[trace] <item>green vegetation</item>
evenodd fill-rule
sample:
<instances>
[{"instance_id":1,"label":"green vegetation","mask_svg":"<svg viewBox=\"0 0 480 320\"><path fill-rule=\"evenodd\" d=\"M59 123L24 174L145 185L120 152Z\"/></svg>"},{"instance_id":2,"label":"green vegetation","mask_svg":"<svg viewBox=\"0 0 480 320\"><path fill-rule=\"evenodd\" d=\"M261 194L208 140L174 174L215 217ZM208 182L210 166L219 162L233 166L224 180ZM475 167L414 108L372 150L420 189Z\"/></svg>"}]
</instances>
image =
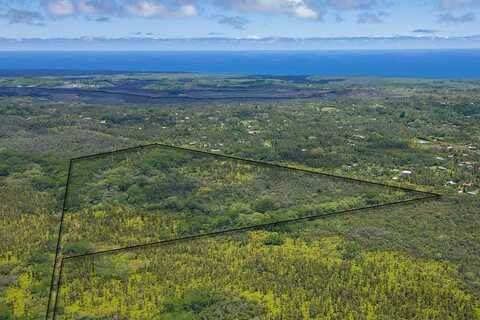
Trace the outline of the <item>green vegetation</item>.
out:
<instances>
[{"instance_id":1,"label":"green vegetation","mask_svg":"<svg viewBox=\"0 0 480 320\"><path fill-rule=\"evenodd\" d=\"M401 254L381 251L365 253L353 258L345 259L345 242L334 237L308 242L283 236L285 243L274 245L268 243L270 232L258 232L231 238L208 239L138 251L67 262L65 268L67 275L62 293L62 304L60 308L60 319L83 319L86 315L97 319L110 318L141 319L405 319L449 319L453 313L455 318L472 319L480 316L478 306L473 297L460 289L455 278L456 270L445 263L415 260Z\"/></svg>"},{"instance_id":2,"label":"green vegetation","mask_svg":"<svg viewBox=\"0 0 480 320\"><path fill-rule=\"evenodd\" d=\"M0 319L41 319L46 307L68 158L153 142L157 142L285 164L446 194L443 199L309 222L292 224L265 231L219 237L97 257L93 260L66 260L59 313L65 319L314 319L480 319L480 125L480 81L393 79L337 79L331 82L321 78L250 78L231 75L165 74L30 78L6 78L0 80ZM290 174L246 165L154 149L145 152L75 163L68 206L63 253L69 255L102 250L198 233L386 202L413 197L402 192L300 174ZM233 97L220 100L127 100L134 98L80 95L98 89L139 93L171 94L172 88L192 97L236 93ZM280 93L269 100L243 99L258 91ZM310 90L306 99L281 96L283 90ZM14 96L2 95L2 88L22 85ZM49 95L30 94L31 84L36 91L48 86ZM313 97L314 92L335 92Z\"/></svg>"},{"instance_id":3,"label":"green vegetation","mask_svg":"<svg viewBox=\"0 0 480 320\"><path fill-rule=\"evenodd\" d=\"M63 242L67 256L105 250L235 228L251 226L389 203L427 197L422 193L374 185L300 171L251 164L241 161L157 146L144 149L73 162L67 202ZM83 244L87 239L91 246Z\"/></svg>"}]
</instances>

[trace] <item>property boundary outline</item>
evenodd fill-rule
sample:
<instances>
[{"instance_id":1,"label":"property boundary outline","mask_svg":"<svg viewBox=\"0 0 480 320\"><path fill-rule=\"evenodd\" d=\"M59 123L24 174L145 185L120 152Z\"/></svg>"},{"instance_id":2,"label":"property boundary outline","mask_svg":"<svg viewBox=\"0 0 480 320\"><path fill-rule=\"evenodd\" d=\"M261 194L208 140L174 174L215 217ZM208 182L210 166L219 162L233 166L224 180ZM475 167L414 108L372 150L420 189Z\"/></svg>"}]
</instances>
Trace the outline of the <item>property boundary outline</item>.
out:
<instances>
[{"instance_id":1,"label":"property boundary outline","mask_svg":"<svg viewBox=\"0 0 480 320\"><path fill-rule=\"evenodd\" d=\"M357 213L363 211L416 202L423 200L437 199L443 196L441 194L419 190L412 188L398 186L377 182L332 174L314 170L249 159L175 146L159 143L154 143L143 145L106 152L98 153L69 159L67 178L58 232L56 248L49 292L45 320L56 319L56 315L61 285L63 266L63 260L69 260L89 256L102 255L127 250L131 250L150 247L158 245L163 245L209 237L213 237L221 235L269 228L286 224L304 221L308 221L327 218L340 215L351 214ZM247 163L252 165L278 169L288 171L301 172L346 181L371 185L392 189L400 190L425 195L416 198L380 204L358 208L327 213L323 213L308 216L262 224L224 230L159 241L120 248L89 253L64 257L60 257L64 220L67 209L67 201L71 182L73 163L85 160L90 160L112 155L145 150L151 148L161 148L191 153L223 159Z\"/></svg>"}]
</instances>

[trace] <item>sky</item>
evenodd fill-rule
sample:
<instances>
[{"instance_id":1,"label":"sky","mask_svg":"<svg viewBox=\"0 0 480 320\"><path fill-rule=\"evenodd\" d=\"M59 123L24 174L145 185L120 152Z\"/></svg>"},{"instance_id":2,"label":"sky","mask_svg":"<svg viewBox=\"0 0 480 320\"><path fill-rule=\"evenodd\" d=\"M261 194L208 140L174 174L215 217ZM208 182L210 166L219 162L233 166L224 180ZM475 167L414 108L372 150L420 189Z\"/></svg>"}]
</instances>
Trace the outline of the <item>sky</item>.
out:
<instances>
[{"instance_id":1,"label":"sky","mask_svg":"<svg viewBox=\"0 0 480 320\"><path fill-rule=\"evenodd\" d=\"M315 39L318 47L319 39L337 38L337 42L353 43L360 38L378 42L378 38L401 39L399 43L407 38L421 47L431 45L435 39L438 46L457 47L479 47L477 38L470 46L469 41L480 34L480 0L245 0L0 0L0 50L16 47L34 48L39 47L61 48L66 40L87 46L87 41L104 42L114 48L122 41L136 40L142 48L165 40L182 42L185 48L185 39L193 39L190 46L195 47L201 38L204 48L209 42L213 44L229 39L228 46L235 48L235 41L240 43L256 41L263 44L275 38L292 39Z\"/></svg>"}]
</instances>

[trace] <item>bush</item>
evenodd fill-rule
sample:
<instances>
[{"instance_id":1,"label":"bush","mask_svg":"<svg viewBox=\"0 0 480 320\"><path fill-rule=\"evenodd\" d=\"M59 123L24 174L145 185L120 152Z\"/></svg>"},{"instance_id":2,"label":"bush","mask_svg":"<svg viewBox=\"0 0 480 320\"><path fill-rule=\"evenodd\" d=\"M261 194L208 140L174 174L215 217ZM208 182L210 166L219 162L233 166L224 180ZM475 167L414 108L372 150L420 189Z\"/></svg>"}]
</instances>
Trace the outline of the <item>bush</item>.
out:
<instances>
[{"instance_id":1,"label":"bush","mask_svg":"<svg viewBox=\"0 0 480 320\"><path fill-rule=\"evenodd\" d=\"M272 234L271 232L263 242L266 245L272 245L276 246L281 245L285 242L284 241L280 235L278 233L274 232Z\"/></svg>"},{"instance_id":2,"label":"bush","mask_svg":"<svg viewBox=\"0 0 480 320\"><path fill-rule=\"evenodd\" d=\"M275 210L277 207L275 201L270 198L262 198L257 201L254 206L255 211L262 213L266 213L264 212Z\"/></svg>"}]
</instances>

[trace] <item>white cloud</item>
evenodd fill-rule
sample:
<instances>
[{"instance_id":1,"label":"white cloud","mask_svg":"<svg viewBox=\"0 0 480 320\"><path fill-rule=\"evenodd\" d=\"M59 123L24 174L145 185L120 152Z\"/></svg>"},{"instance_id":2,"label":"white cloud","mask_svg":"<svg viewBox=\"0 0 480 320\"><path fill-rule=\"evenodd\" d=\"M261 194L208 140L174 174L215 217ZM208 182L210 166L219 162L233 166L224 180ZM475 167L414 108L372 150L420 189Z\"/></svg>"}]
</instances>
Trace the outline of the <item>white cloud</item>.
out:
<instances>
[{"instance_id":1,"label":"white cloud","mask_svg":"<svg viewBox=\"0 0 480 320\"><path fill-rule=\"evenodd\" d=\"M301 18L317 19L321 16L320 11L308 1L304 0L232 0L222 1L220 0L215 3L221 6L249 13L279 14L289 15Z\"/></svg>"},{"instance_id":2,"label":"white cloud","mask_svg":"<svg viewBox=\"0 0 480 320\"><path fill-rule=\"evenodd\" d=\"M167 16L168 10L165 5L150 1L144 0L137 2L133 3L126 6L124 10L129 15L135 16L150 17Z\"/></svg>"},{"instance_id":3,"label":"white cloud","mask_svg":"<svg viewBox=\"0 0 480 320\"><path fill-rule=\"evenodd\" d=\"M42 3L49 15L57 17L63 17L83 14L88 16L101 14L102 13L110 14L114 12L116 7L116 0L42 0Z\"/></svg>"},{"instance_id":4,"label":"white cloud","mask_svg":"<svg viewBox=\"0 0 480 320\"><path fill-rule=\"evenodd\" d=\"M40 2L47 16L55 17L83 16L92 21L100 17L108 18L115 17L127 17L131 16L151 18L190 17L200 15L200 6L208 7L213 4L219 7L241 13L257 13L269 15L284 15L304 19L319 20L329 11L338 15L341 11L354 10L371 11L378 7L386 6L394 0L11 0L7 3L30 1ZM427 0L439 2L444 7L473 5L480 3L480 0ZM0 4L8 1L0 0Z\"/></svg>"},{"instance_id":5,"label":"white cloud","mask_svg":"<svg viewBox=\"0 0 480 320\"><path fill-rule=\"evenodd\" d=\"M50 14L54 16L69 16L75 14L76 10L74 3L70 0L51 0L47 1L47 9Z\"/></svg>"},{"instance_id":6,"label":"white cloud","mask_svg":"<svg viewBox=\"0 0 480 320\"><path fill-rule=\"evenodd\" d=\"M124 11L127 15L143 17L151 18L158 17L164 18L169 17L190 17L198 15L198 11L195 5L191 4L183 4L177 7L170 8L162 2L151 0L142 0L140 1L136 1L129 4L124 7Z\"/></svg>"},{"instance_id":7,"label":"white cloud","mask_svg":"<svg viewBox=\"0 0 480 320\"><path fill-rule=\"evenodd\" d=\"M381 7L387 7L392 4L392 0L216 0L216 4L227 8L243 12L250 13L279 14L294 16L299 18L314 19L320 19L329 9L335 12L351 10L369 10ZM468 0L471 1L480 1L480 0Z\"/></svg>"},{"instance_id":8,"label":"white cloud","mask_svg":"<svg viewBox=\"0 0 480 320\"><path fill-rule=\"evenodd\" d=\"M134 16L150 18L185 17L189 17L198 15L198 10L193 1L195 0L41 0L46 10L51 16L60 17L64 17L76 15L82 15L87 17L96 16Z\"/></svg>"},{"instance_id":9,"label":"white cloud","mask_svg":"<svg viewBox=\"0 0 480 320\"><path fill-rule=\"evenodd\" d=\"M185 17L196 16L198 15L198 10L195 5L191 4L188 4L180 6L178 12L180 15Z\"/></svg>"},{"instance_id":10,"label":"white cloud","mask_svg":"<svg viewBox=\"0 0 480 320\"><path fill-rule=\"evenodd\" d=\"M295 6L294 11L295 16L302 18L305 18L316 19L319 17L319 13L302 3L301 5Z\"/></svg>"},{"instance_id":11,"label":"white cloud","mask_svg":"<svg viewBox=\"0 0 480 320\"><path fill-rule=\"evenodd\" d=\"M40 0L47 13L52 17L84 16L88 18L94 17L119 16L134 16L148 18L188 17L192 17L198 15L198 10L195 4L195 0Z\"/></svg>"},{"instance_id":12,"label":"white cloud","mask_svg":"<svg viewBox=\"0 0 480 320\"><path fill-rule=\"evenodd\" d=\"M89 1L87 0L79 0L77 4L77 8L79 12L87 14L92 15L97 13L97 9L95 5Z\"/></svg>"}]
</instances>

